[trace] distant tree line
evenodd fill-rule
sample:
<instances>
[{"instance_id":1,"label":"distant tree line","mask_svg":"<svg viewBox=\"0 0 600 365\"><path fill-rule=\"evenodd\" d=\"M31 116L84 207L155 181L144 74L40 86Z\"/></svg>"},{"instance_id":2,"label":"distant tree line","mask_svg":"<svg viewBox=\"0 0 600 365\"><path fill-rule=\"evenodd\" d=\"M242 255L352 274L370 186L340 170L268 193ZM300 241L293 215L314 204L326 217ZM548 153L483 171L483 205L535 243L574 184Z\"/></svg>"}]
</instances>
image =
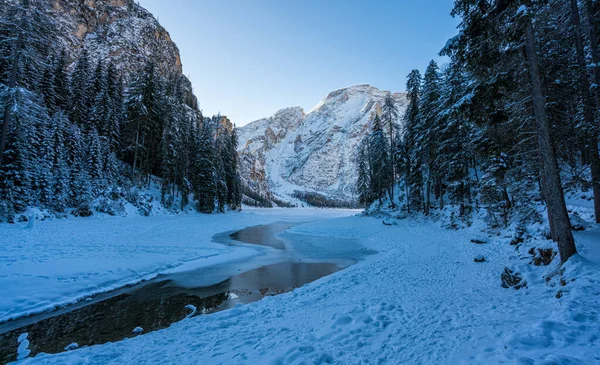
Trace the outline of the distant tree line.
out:
<instances>
[{"instance_id":1,"label":"distant tree line","mask_svg":"<svg viewBox=\"0 0 600 365\"><path fill-rule=\"evenodd\" d=\"M185 103L184 90L180 77L159 75L151 61L125 83L122 74L110 60L101 59L91 60L85 47L73 63L59 41L60 25L52 19L47 0L14 1L0 0L0 110L2 114L2 130L0 144L0 218L9 219L32 205L60 213L71 207L84 216L90 213L90 206L97 197L107 195L116 188L149 187L152 175L160 177L161 203L169 209L184 209L192 193L198 210L207 213L240 208L242 195L237 163L237 138L235 128L231 129L225 116L203 117L201 112Z\"/></svg>"},{"instance_id":2,"label":"distant tree line","mask_svg":"<svg viewBox=\"0 0 600 365\"><path fill-rule=\"evenodd\" d=\"M361 204L367 206L376 201L384 205L384 198L393 205L399 201L406 212L430 214L450 204L458 207L458 216L463 219L480 206L486 207L493 225L505 225L534 213L532 202L541 200L546 204L551 238L558 243L561 260L565 261L576 252L563 192L565 187L592 191L596 221L600 223L600 159L598 149L598 137L600 129L600 54L598 42L600 2L589 0L502 1L456 0L452 15L460 18L459 34L448 42L440 54L450 57L449 63L440 69L434 60L430 62L423 77L418 70L411 71L407 80L408 107L401 120L403 127L399 131L393 128L397 112L386 99L381 115L375 116L369 134L362 143L358 155L359 172L356 187ZM394 186L402 198L394 200Z\"/></svg>"},{"instance_id":3,"label":"distant tree line","mask_svg":"<svg viewBox=\"0 0 600 365\"><path fill-rule=\"evenodd\" d=\"M311 206L315 207L326 208L357 208L357 203L353 201L349 201L345 200L332 198L315 192L303 191L295 190L291 195L292 197L304 202Z\"/></svg>"},{"instance_id":4,"label":"distant tree line","mask_svg":"<svg viewBox=\"0 0 600 365\"><path fill-rule=\"evenodd\" d=\"M246 205L254 207L272 208L274 207L273 202L279 207L291 208L296 206L291 203L283 200L276 197L271 194L267 197L255 191L246 185L243 185L242 189L243 195L242 202Z\"/></svg>"}]
</instances>

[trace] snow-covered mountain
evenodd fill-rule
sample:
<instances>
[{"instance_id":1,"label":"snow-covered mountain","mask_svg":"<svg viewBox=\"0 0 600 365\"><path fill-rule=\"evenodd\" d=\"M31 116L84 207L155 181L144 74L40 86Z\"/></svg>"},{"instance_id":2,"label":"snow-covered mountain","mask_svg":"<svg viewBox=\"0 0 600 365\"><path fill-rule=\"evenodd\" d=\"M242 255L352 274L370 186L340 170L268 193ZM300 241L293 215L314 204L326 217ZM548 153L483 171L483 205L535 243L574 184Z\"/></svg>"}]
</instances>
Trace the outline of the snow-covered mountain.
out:
<instances>
[{"instance_id":1,"label":"snow-covered mountain","mask_svg":"<svg viewBox=\"0 0 600 365\"><path fill-rule=\"evenodd\" d=\"M314 192L338 199L349 201L355 196L354 186L357 174L356 160L359 143L368 131L370 123L376 114L380 112L383 101L388 92L380 90L370 85L358 85L331 92L318 104L306 114L298 107L282 109L269 118L261 119L240 128L238 150L240 154L240 166L242 177L251 189L266 197L275 196L286 201L293 200L291 194L297 190L303 192ZM406 109L407 101L405 92L392 94L402 115Z\"/></svg>"}]
</instances>

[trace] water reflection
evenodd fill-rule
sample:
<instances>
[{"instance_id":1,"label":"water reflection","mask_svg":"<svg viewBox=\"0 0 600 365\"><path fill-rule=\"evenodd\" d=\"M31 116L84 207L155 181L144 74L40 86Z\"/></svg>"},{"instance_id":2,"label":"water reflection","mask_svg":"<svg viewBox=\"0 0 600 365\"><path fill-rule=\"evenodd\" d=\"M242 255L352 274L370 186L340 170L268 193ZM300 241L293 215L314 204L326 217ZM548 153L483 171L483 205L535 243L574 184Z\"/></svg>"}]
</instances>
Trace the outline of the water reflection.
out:
<instances>
[{"instance_id":1,"label":"water reflection","mask_svg":"<svg viewBox=\"0 0 600 365\"><path fill-rule=\"evenodd\" d=\"M269 246L281 250L286 249L283 243L276 235L285 231L292 227L293 224L282 222L278 222L274 224L254 226L233 233L229 236L235 240L247 243Z\"/></svg>"},{"instance_id":2,"label":"water reflection","mask_svg":"<svg viewBox=\"0 0 600 365\"><path fill-rule=\"evenodd\" d=\"M266 296L284 293L339 270L336 264L322 263L283 262L278 264L266 266L236 275L221 283L209 287L185 288L177 285L178 280L185 280L191 276L198 275L200 271L190 271L152 282L145 285L131 288L108 298L70 311L53 316L45 314L35 317L4 323L0 328L0 364L16 360L17 340L18 336L25 332L29 333L31 357L41 352L55 353L64 351L65 347L74 342L81 346L85 346L117 341L134 336L133 330L137 327L143 328L143 333L161 329L183 319L191 313L187 306L191 304L197 309L195 315L211 313L233 307L236 303L248 303L259 300Z\"/></svg>"}]
</instances>

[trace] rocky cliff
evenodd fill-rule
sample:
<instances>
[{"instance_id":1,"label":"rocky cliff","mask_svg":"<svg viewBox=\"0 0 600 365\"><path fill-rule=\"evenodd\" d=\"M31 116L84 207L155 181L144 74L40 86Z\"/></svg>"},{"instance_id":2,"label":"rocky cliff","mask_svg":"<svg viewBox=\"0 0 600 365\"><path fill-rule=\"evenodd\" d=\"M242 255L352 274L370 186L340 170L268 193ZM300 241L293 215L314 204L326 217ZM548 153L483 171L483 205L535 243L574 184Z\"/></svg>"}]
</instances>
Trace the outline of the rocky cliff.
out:
<instances>
[{"instance_id":1,"label":"rocky cliff","mask_svg":"<svg viewBox=\"0 0 600 365\"><path fill-rule=\"evenodd\" d=\"M56 19L61 22L63 32L62 39L73 60L77 58L83 48L87 49L93 62L101 58L104 62L111 60L122 73L126 81L149 62L153 62L159 73L166 77L173 78L178 78L187 104L197 110L197 101L192 92L192 86L188 79L182 74L182 66L178 48L171 39L169 34L150 13L133 0L49 0Z\"/></svg>"},{"instance_id":2,"label":"rocky cliff","mask_svg":"<svg viewBox=\"0 0 600 365\"><path fill-rule=\"evenodd\" d=\"M359 143L368 132L370 123L376 114L380 112L387 93L369 85L357 85L332 92L306 114L298 107L281 110L271 117L253 122L241 128L238 148L240 155L242 179L255 191L265 196L273 195L284 200L294 200L291 195L295 191L312 192L347 201L353 200L355 196L354 186L357 174L356 160ZM395 93L393 96L402 115L407 105L406 93Z\"/></svg>"}]
</instances>

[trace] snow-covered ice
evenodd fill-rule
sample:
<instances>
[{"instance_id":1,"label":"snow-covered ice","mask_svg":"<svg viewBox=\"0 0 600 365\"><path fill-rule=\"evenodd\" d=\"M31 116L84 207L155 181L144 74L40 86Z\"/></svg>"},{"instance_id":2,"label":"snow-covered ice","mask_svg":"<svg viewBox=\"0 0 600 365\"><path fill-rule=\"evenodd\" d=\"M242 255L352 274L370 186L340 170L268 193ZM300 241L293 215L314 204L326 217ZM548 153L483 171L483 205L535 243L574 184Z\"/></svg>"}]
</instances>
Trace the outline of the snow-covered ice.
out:
<instances>
[{"instance_id":1,"label":"snow-covered ice","mask_svg":"<svg viewBox=\"0 0 600 365\"><path fill-rule=\"evenodd\" d=\"M212 237L218 233L282 220L291 221L306 221L326 217L336 217L358 214L353 210L298 209L293 211L288 209L257 210L247 209L240 213L205 215L194 213L178 215L160 215L148 217L135 216L127 217L98 217L59 219L37 222L33 228L27 229L17 224L0 224L0 244L2 251L0 258L0 322L50 309L87 298L92 295L149 279L169 270L189 270L203 266L218 265L226 262L247 261L256 256L258 251L245 247L226 246L212 241Z\"/></svg>"},{"instance_id":2,"label":"snow-covered ice","mask_svg":"<svg viewBox=\"0 0 600 365\"><path fill-rule=\"evenodd\" d=\"M456 231L443 229L436 223L413 219L396 220L393 226L383 225L380 219L351 216L330 220L313 217L313 221L293 227L290 234L323 237L319 244L339 244L339 238L352 238L360 241L364 247L380 252L352 266L290 292L214 314L189 318L162 330L118 342L88 347L55 355L39 355L21 363L30 364L321 364L329 363L348 364L376 363L381 364L477 364L600 363L600 283L597 279L600 260L600 226L575 233L580 253L564 265L565 286L555 277L546 282L544 276L557 271L556 261L549 266L533 266L519 259L506 236L489 237L486 244L472 244L471 239L479 234L476 227ZM500 274L508 264L519 271L528 282L527 289L518 290L501 288ZM251 221L284 220L275 209L258 218L259 214L247 214ZM294 219L302 211L290 210L286 219ZM485 264L473 262L478 255L486 256Z\"/></svg>"}]
</instances>

